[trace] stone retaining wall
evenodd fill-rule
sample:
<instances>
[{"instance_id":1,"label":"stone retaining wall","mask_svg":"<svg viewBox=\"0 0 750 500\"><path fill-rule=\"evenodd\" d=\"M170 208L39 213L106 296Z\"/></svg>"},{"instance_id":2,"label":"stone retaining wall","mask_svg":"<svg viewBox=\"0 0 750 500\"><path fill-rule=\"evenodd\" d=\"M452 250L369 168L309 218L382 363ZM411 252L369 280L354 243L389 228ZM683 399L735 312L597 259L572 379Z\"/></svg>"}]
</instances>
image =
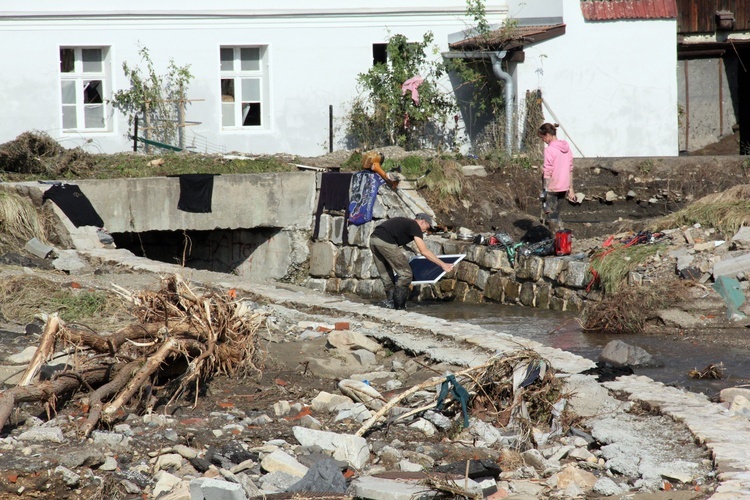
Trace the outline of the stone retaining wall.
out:
<instances>
[{"instance_id":1,"label":"stone retaining wall","mask_svg":"<svg viewBox=\"0 0 750 500\"><path fill-rule=\"evenodd\" d=\"M580 312L585 300L595 299L598 292L587 293L585 289L592 278L587 259L581 260L570 256L556 257L518 256L512 265L505 250L442 237L430 234L424 241L435 254L466 254L466 258L459 263L454 271L434 285L415 285L412 300L455 300L469 302L497 302L564 311ZM397 216L413 217L413 211L403 203L402 198L413 200L418 196L413 191L401 197L382 187L373 211L373 221L360 226L345 226L343 213L328 212L321 216L320 230L310 243L308 287L322 292L352 294L371 299L384 299L384 289L378 277L369 245L369 238L375 226L384 219ZM418 199L417 204L427 207L423 200ZM346 245L343 237L345 229L348 235Z\"/></svg>"}]
</instances>

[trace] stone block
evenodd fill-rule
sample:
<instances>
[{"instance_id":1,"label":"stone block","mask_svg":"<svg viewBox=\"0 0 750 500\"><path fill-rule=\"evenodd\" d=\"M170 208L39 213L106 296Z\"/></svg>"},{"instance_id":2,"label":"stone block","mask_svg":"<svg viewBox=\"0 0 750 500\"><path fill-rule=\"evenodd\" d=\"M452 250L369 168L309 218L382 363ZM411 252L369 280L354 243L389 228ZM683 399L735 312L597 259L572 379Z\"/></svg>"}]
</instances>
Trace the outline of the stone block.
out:
<instances>
[{"instance_id":1,"label":"stone block","mask_svg":"<svg viewBox=\"0 0 750 500\"><path fill-rule=\"evenodd\" d=\"M375 222L371 221L356 227L360 228L359 229L354 238L349 240L349 243L360 247L365 248L369 247L369 243L370 237L373 231L376 226Z\"/></svg>"},{"instance_id":2,"label":"stone block","mask_svg":"<svg viewBox=\"0 0 750 500\"><path fill-rule=\"evenodd\" d=\"M547 283L542 283L537 286L536 291L535 305L538 308L548 309L550 306L551 295L552 289L551 285Z\"/></svg>"},{"instance_id":3,"label":"stone block","mask_svg":"<svg viewBox=\"0 0 750 500\"><path fill-rule=\"evenodd\" d=\"M543 275L544 277L554 281L558 281L561 274L566 266L566 259L558 257L548 257L544 259L544 264Z\"/></svg>"},{"instance_id":4,"label":"stone block","mask_svg":"<svg viewBox=\"0 0 750 500\"><path fill-rule=\"evenodd\" d=\"M442 238L429 237L424 240L427 248L435 254L438 255L444 254L443 249Z\"/></svg>"},{"instance_id":5,"label":"stone block","mask_svg":"<svg viewBox=\"0 0 750 500\"><path fill-rule=\"evenodd\" d=\"M520 259L516 267L516 274L518 279L536 281L541 278L544 265L544 258L532 255L525 258Z\"/></svg>"},{"instance_id":6,"label":"stone block","mask_svg":"<svg viewBox=\"0 0 750 500\"><path fill-rule=\"evenodd\" d=\"M372 252L368 249L359 249L358 254L354 261L353 268L353 275L358 278L363 279L368 279L372 277L371 271L374 263Z\"/></svg>"},{"instance_id":7,"label":"stone block","mask_svg":"<svg viewBox=\"0 0 750 500\"><path fill-rule=\"evenodd\" d=\"M549 309L556 311L564 311L565 309L565 302L562 298L554 296L550 298Z\"/></svg>"},{"instance_id":8,"label":"stone block","mask_svg":"<svg viewBox=\"0 0 750 500\"><path fill-rule=\"evenodd\" d=\"M471 285L475 285L479 270L479 266L471 262L467 262L466 260L459 262L455 271L456 279L467 283Z\"/></svg>"},{"instance_id":9,"label":"stone block","mask_svg":"<svg viewBox=\"0 0 750 500\"><path fill-rule=\"evenodd\" d=\"M483 302L483 293L479 290L474 288L470 288L466 294L464 298L465 302L475 303L479 303Z\"/></svg>"},{"instance_id":10,"label":"stone block","mask_svg":"<svg viewBox=\"0 0 750 500\"><path fill-rule=\"evenodd\" d=\"M326 241L330 240L331 233L331 229L332 217L328 214L323 213L320 217L319 228L317 234L313 234L313 239L320 241Z\"/></svg>"},{"instance_id":11,"label":"stone block","mask_svg":"<svg viewBox=\"0 0 750 500\"><path fill-rule=\"evenodd\" d=\"M492 274L488 279L484 289L484 298L490 300L498 302L503 302L504 296L504 289L508 281L508 279L499 274Z\"/></svg>"},{"instance_id":12,"label":"stone block","mask_svg":"<svg viewBox=\"0 0 750 500\"><path fill-rule=\"evenodd\" d=\"M444 279L439 280L438 284L440 293L444 295L447 294L453 294L456 286L457 281L454 279Z\"/></svg>"},{"instance_id":13,"label":"stone block","mask_svg":"<svg viewBox=\"0 0 750 500\"><path fill-rule=\"evenodd\" d=\"M504 302L509 303L515 303L519 300L521 287L520 283L515 281L507 280L504 289Z\"/></svg>"},{"instance_id":14,"label":"stone block","mask_svg":"<svg viewBox=\"0 0 750 500\"><path fill-rule=\"evenodd\" d=\"M482 245L470 245L467 249L466 256L465 260L471 262L476 263L480 263L484 255L487 251L487 247Z\"/></svg>"},{"instance_id":15,"label":"stone block","mask_svg":"<svg viewBox=\"0 0 750 500\"><path fill-rule=\"evenodd\" d=\"M488 248L487 251L483 254L481 259L478 263L484 267L496 270L505 267L510 267L510 263L507 256L507 252L503 249Z\"/></svg>"},{"instance_id":16,"label":"stone block","mask_svg":"<svg viewBox=\"0 0 750 500\"><path fill-rule=\"evenodd\" d=\"M352 272L354 265L354 263L359 253L359 249L355 247L343 247L339 252L335 264L335 276L342 278L349 278L353 276Z\"/></svg>"},{"instance_id":17,"label":"stone block","mask_svg":"<svg viewBox=\"0 0 750 500\"><path fill-rule=\"evenodd\" d=\"M337 245L341 245L343 242L343 234L345 227L345 218L337 216L332 218L331 224L330 241Z\"/></svg>"},{"instance_id":18,"label":"stone block","mask_svg":"<svg viewBox=\"0 0 750 500\"><path fill-rule=\"evenodd\" d=\"M339 289L339 293L352 294L356 293L357 283L358 285L359 280L351 278L341 279Z\"/></svg>"},{"instance_id":19,"label":"stone block","mask_svg":"<svg viewBox=\"0 0 750 500\"><path fill-rule=\"evenodd\" d=\"M577 313L582 311L584 307L584 301L579 295L575 294L571 294L567 301L565 310L571 312Z\"/></svg>"},{"instance_id":20,"label":"stone block","mask_svg":"<svg viewBox=\"0 0 750 500\"><path fill-rule=\"evenodd\" d=\"M453 294L456 301L462 302L466 301L466 297L470 289L469 285L466 283L461 281L457 281Z\"/></svg>"},{"instance_id":21,"label":"stone block","mask_svg":"<svg viewBox=\"0 0 750 500\"><path fill-rule=\"evenodd\" d=\"M362 279L357 281L355 290L355 294L358 296L368 298L383 298L385 293L384 291L384 287L381 280L377 279Z\"/></svg>"},{"instance_id":22,"label":"stone block","mask_svg":"<svg viewBox=\"0 0 750 500\"><path fill-rule=\"evenodd\" d=\"M328 277L333 274L338 254L338 249L332 242L316 242L311 245L310 254L310 268L309 272L312 277Z\"/></svg>"},{"instance_id":23,"label":"stone block","mask_svg":"<svg viewBox=\"0 0 750 500\"><path fill-rule=\"evenodd\" d=\"M326 281L325 291L326 293L337 294L340 292L341 286L341 278L331 278Z\"/></svg>"},{"instance_id":24,"label":"stone block","mask_svg":"<svg viewBox=\"0 0 750 500\"><path fill-rule=\"evenodd\" d=\"M575 261L568 261L565 275L565 279L563 283L567 286L577 288L585 288L591 279L591 274L589 270L590 266L589 262Z\"/></svg>"},{"instance_id":25,"label":"stone block","mask_svg":"<svg viewBox=\"0 0 750 500\"><path fill-rule=\"evenodd\" d=\"M490 275L490 272L484 269L479 269L475 283L475 286L480 290L484 290L488 279Z\"/></svg>"},{"instance_id":26,"label":"stone block","mask_svg":"<svg viewBox=\"0 0 750 500\"><path fill-rule=\"evenodd\" d=\"M466 254L468 249L471 245L468 243L457 240L444 239L442 243L443 249L444 254Z\"/></svg>"},{"instance_id":27,"label":"stone block","mask_svg":"<svg viewBox=\"0 0 750 500\"><path fill-rule=\"evenodd\" d=\"M318 278L310 278L305 283L305 287L312 290L319 292L325 292L326 288L327 280Z\"/></svg>"},{"instance_id":28,"label":"stone block","mask_svg":"<svg viewBox=\"0 0 750 500\"><path fill-rule=\"evenodd\" d=\"M534 292L534 283L530 282L525 282L521 284L519 297L520 302L525 306L530 307L534 307L534 301L535 297Z\"/></svg>"},{"instance_id":29,"label":"stone block","mask_svg":"<svg viewBox=\"0 0 750 500\"><path fill-rule=\"evenodd\" d=\"M378 196L375 201L373 208L373 219L382 219L386 218L388 209L384 203L383 197Z\"/></svg>"}]
</instances>

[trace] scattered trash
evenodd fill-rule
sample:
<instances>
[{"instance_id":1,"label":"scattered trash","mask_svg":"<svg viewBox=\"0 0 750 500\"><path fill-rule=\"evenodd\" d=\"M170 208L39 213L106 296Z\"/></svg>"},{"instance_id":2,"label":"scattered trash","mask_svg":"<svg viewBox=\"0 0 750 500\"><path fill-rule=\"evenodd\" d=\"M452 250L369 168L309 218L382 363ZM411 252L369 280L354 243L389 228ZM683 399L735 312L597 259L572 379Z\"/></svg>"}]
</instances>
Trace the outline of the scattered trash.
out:
<instances>
[{"instance_id":1,"label":"scattered trash","mask_svg":"<svg viewBox=\"0 0 750 500\"><path fill-rule=\"evenodd\" d=\"M737 279L723 275L717 277L715 282L713 288L724 300L727 305L727 318L733 321L744 319L747 316L739 310L739 309L745 301L745 296Z\"/></svg>"}]
</instances>

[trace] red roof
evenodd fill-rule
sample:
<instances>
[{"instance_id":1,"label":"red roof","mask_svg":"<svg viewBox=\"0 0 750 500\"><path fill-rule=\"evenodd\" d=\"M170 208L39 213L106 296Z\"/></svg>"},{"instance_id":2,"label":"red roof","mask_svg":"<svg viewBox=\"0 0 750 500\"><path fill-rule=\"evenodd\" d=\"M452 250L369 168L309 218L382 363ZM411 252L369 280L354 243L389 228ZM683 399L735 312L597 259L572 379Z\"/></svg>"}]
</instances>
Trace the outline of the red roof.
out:
<instances>
[{"instance_id":1,"label":"red roof","mask_svg":"<svg viewBox=\"0 0 750 500\"><path fill-rule=\"evenodd\" d=\"M599 21L625 19L675 19L677 16L676 0L582 0L580 3L582 12L585 19L589 21Z\"/></svg>"}]
</instances>

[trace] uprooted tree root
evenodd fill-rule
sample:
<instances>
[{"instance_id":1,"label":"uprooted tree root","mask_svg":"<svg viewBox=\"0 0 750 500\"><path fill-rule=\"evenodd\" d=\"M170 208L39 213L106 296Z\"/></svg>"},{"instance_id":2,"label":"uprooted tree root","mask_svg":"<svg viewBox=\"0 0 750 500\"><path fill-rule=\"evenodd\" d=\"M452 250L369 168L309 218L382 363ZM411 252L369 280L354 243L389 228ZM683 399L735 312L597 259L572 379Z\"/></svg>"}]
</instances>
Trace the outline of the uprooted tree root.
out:
<instances>
[{"instance_id":1,"label":"uprooted tree root","mask_svg":"<svg viewBox=\"0 0 750 500\"><path fill-rule=\"evenodd\" d=\"M261 374L265 359L259 343L258 331L265 323L265 314L248 310L243 303L218 292L197 295L179 275L166 278L162 288L155 292L146 291L128 296L135 304L134 315L140 321L111 334L101 334L88 329L64 324L55 314L49 317L36 352L17 387L0 392L0 428L6 424L16 404L21 402L42 401L54 409L56 401L82 391L81 406L88 415L79 432L85 437L102 422L111 423L122 416L126 406L149 388L171 403L184 394L194 392L197 399L200 385L217 375L240 375ZM52 356L58 344L73 355L71 365L48 380L32 383L42 365Z\"/></svg>"},{"instance_id":2,"label":"uprooted tree root","mask_svg":"<svg viewBox=\"0 0 750 500\"><path fill-rule=\"evenodd\" d=\"M687 299L690 283L676 280L668 280L645 286L636 286L626 287L615 293L606 294L601 301L589 303L583 315L582 328L588 331L604 331L612 333L642 333L648 321L655 311L671 304L679 303Z\"/></svg>"},{"instance_id":3,"label":"uprooted tree root","mask_svg":"<svg viewBox=\"0 0 750 500\"><path fill-rule=\"evenodd\" d=\"M77 175L92 168L94 161L92 156L80 148L65 149L45 132L39 131L23 132L12 141L0 145L0 170L12 173L61 176L70 174Z\"/></svg>"}]
</instances>

